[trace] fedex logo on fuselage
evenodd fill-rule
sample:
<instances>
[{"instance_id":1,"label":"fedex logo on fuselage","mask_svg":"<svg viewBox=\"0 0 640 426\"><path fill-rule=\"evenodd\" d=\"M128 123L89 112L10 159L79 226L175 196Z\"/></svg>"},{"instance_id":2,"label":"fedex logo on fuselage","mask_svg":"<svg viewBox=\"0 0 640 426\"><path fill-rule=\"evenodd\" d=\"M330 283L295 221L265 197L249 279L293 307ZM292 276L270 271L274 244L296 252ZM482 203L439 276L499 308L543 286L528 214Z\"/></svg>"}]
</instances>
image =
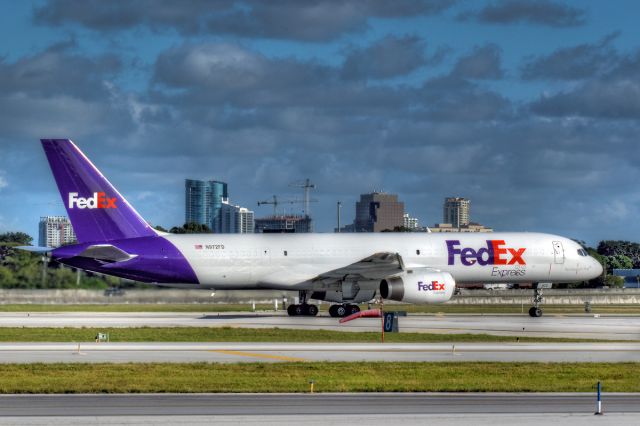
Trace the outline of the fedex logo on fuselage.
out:
<instances>
[{"instance_id":1,"label":"fedex logo on fuselage","mask_svg":"<svg viewBox=\"0 0 640 426\"><path fill-rule=\"evenodd\" d=\"M460 240L446 240L448 251L448 265L454 265L457 255L464 266L470 266L476 264L483 266L488 265L527 265L522 256L527 248L515 248L505 247L505 240L486 240L486 246L477 250L468 247L464 248L459 248L460 244Z\"/></svg>"},{"instance_id":2,"label":"fedex logo on fuselage","mask_svg":"<svg viewBox=\"0 0 640 426\"><path fill-rule=\"evenodd\" d=\"M445 289L445 285L444 283L440 283L437 281L433 281L429 284L424 283L423 281L419 281L417 284L418 288L418 291L444 291Z\"/></svg>"},{"instance_id":3,"label":"fedex logo on fuselage","mask_svg":"<svg viewBox=\"0 0 640 426\"><path fill-rule=\"evenodd\" d=\"M105 192L94 192L93 196L89 198L79 197L77 192L70 192L68 200L68 208L71 209L75 208L82 209L117 209L116 201L116 197L107 197Z\"/></svg>"}]
</instances>

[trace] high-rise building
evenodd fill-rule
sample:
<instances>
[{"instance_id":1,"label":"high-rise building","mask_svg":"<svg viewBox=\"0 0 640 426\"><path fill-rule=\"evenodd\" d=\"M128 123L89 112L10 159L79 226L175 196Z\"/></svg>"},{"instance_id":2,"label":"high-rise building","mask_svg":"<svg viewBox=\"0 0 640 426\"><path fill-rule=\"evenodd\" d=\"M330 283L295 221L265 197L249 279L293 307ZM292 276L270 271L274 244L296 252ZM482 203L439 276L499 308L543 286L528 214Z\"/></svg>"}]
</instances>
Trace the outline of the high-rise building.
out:
<instances>
[{"instance_id":1,"label":"high-rise building","mask_svg":"<svg viewBox=\"0 0 640 426\"><path fill-rule=\"evenodd\" d=\"M419 227L419 223L418 218L412 217L407 213L406 212L403 216L403 224L404 228L413 230L417 230Z\"/></svg>"},{"instance_id":2,"label":"high-rise building","mask_svg":"<svg viewBox=\"0 0 640 426\"><path fill-rule=\"evenodd\" d=\"M40 218L39 227L39 240L38 245L42 247L49 247L56 248L66 244L74 243L77 240L71 224L68 218L64 216L46 216Z\"/></svg>"},{"instance_id":3,"label":"high-rise building","mask_svg":"<svg viewBox=\"0 0 640 426\"><path fill-rule=\"evenodd\" d=\"M360 199L356 204L356 217L354 223L355 232L380 232L386 230L392 230L397 227L402 227L404 223L404 202L398 202L397 195L379 192L367 194L361 194Z\"/></svg>"},{"instance_id":4,"label":"high-rise building","mask_svg":"<svg viewBox=\"0 0 640 426\"><path fill-rule=\"evenodd\" d=\"M221 215L222 205L224 201L228 201L228 194L227 183L216 181L208 181L185 179L185 223L190 223L205 224L214 232L221 232Z\"/></svg>"},{"instance_id":5,"label":"high-rise building","mask_svg":"<svg viewBox=\"0 0 640 426\"><path fill-rule=\"evenodd\" d=\"M223 201L221 208L220 227L220 233L254 233L255 224L254 221L254 212L246 208L231 204L227 201Z\"/></svg>"},{"instance_id":6,"label":"high-rise building","mask_svg":"<svg viewBox=\"0 0 640 426\"><path fill-rule=\"evenodd\" d=\"M443 209L443 223L448 223L457 229L470 224L470 200L459 197L449 197L445 199Z\"/></svg>"},{"instance_id":7,"label":"high-rise building","mask_svg":"<svg viewBox=\"0 0 640 426\"><path fill-rule=\"evenodd\" d=\"M268 217L255 219L255 233L307 233L312 232L312 220L309 216L293 215L276 215Z\"/></svg>"}]
</instances>

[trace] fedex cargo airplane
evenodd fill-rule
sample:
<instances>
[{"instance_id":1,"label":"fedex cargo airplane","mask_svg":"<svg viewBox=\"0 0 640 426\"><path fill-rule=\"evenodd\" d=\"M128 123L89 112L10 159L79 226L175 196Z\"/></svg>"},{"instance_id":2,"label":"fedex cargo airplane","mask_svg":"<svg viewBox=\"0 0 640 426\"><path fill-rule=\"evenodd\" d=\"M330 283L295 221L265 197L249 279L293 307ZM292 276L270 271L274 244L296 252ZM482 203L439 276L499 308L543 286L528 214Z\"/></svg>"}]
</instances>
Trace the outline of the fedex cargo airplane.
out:
<instances>
[{"instance_id":1,"label":"fedex cargo airplane","mask_svg":"<svg viewBox=\"0 0 640 426\"><path fill-rule=\"evenodd\" d=\"M300 303L288 306L289 315L318 315L318 306L308 303L312 299L333 302L329 312L334 318L358 312L357 304L379 298L419 304L442 303L452 298L456 283L517 283L572 282L593 279L602 273L602 266L574 241L559 236L539 233L356 233L322 234L170 234L154 230L112 185L72 141L65 139L42 139L42 144L78 240L77 244L53 249L50 255L56 261L76 268L162 286L210 289L274 289L299 291ZM541 316L539 291L537 290L530 316Z\"/></svg>"}]
</instances>

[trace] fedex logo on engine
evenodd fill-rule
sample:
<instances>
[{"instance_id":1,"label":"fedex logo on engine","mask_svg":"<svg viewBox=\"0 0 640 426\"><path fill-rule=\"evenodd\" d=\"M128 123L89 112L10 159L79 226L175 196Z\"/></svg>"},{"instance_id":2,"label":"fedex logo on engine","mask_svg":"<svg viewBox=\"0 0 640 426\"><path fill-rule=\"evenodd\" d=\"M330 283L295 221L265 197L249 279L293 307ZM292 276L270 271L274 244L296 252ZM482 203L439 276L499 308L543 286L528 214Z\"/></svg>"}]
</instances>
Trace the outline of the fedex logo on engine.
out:
<instances>
[{"instance_id":1,"label":"fedex logo on engine","mask_svg":"<svg viewBox=\"0 0 640 426\"><path fill-rule=\"evenodd\" d=\"M418 288L418 291L444 291L445 289L445 285L444 283L440 283L437 281L433 281L429 284L424 283L423 281L419 281L417 284Z\"/></svg>"},{"instance_id":2,"label":"fedex logo on engine","mask_svg":"<svg viewBox=\"0 0 640 426\"><path fill-rule=\"evenodd\" d=\"M107 197L105 192L94 192L93 196L89 198L78 197L79 194L75 192L70 192L68 200L68 208L71 209L75 208L82 209L117 209L116 201L116 197Z\"/></svg>"},{"instance_id":3,"label":"fedex logo on engine","mask_svg":"<svg viewBox=\"0 0 640 426\"><path fill-rule=\"evenodd\" d=\"M505 247L505 240L486 240L486 246L477 250L468 247L464 248L459 248L460 244L460 240L447 240L448 256L448 265L454 265L456 256L459 256L460 262L467 267L476 264L484 266L487 265L527 265L522 256L527 248L515 248Z\"/></svg>"}]
</instances>

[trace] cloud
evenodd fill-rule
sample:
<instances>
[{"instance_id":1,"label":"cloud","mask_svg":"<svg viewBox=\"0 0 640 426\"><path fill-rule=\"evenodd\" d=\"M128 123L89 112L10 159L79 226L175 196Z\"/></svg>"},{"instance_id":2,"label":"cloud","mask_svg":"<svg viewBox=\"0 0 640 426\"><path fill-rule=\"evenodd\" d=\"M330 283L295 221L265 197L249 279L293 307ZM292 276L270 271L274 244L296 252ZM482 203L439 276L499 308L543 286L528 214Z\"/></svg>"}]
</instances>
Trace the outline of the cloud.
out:
<instances>
[{"instance_id":1,"label":"cloud","mask_svg":"<svg viewBox=\"0 0 640 426\"><path fill-rule=\"evenodd\" d=\"M501 51L497 45L493 44L489 44L479 47L477 47L469 54L460 58L452 70L451 75L459 78L474 79L498 79L502 78L504 73L501 67L500 55Z\"/></svg>"},{"instance_id":2,"label":"cloud","mask_svg":"<svg viewBox=\"0 0 640 426\"><path fill-rule=\"evenodd\" d=\"M573 88L552 94L545 94L531 104L532 111L542 116L575 116L612 119L640 119L640 50L632 54L622 57L614 68L600 76L587 80Z\"/></svg>"},{"instance_id":3,"label":"cloud","mask_svg":"<svg viewBox=\"0 0 640 426\"><path fill-rule=\"evenodd\" d=\"M478 11L471 11L462 13L459 17L460 20L476 20L480 22L496 24L501 24L524 23L554 27L567 27L580 26L585 23L586 19L584 10L566 5L556 1L548 0L500 0L491 3Z\"/></svg>"},{"instance_id":4,"label":"cloud","mask_svg":"<svg viewBox=\"0 0 640 426\"><path fill-rule=\"evenodd\" d=\"M613 33L594 44L586 43L558 49L548 55L531 58L522 68L522 77L526 80L546 79L551 80L578 80L601 75L618 64L620 59L617 52L610 44L620 33Z\"/></svg>"},{"instance_id":5,"label":"cloud","mask_svg":"<svg viewBox=\"0 0 640 426\"><path fill-rule=\"evenodd\" d=\"M428 59L425 52L426 46L423 40L415 36L408 36L398 37L389 35L364 48L353 48L349 51L342 68L342 77L348 80L365 79L386 79L408 74L427 63Z\"/></svg>"},{"instance_id":6,"label":"cloud","mask_svg":"<svg viewBox=\"0 0 640 426\"><path fill-rule=\"evenodd\" d=\"M0 171L0 190L7 187L8 186L8 182L5 177L4 178L5 172L1 170Z\"/></svg>"},{"instance_id":7,"label":"cloud","mask_svg":"<svg viewBox=\"0 0 640 426\"><path fill-rule=\"evenodd\" d=\"M73 53L74 43L70 42L56 43L38 53L20 58L14 62L0 61L0 93L26 93L36 96L49 96L63 94L85 99L94 99L108 95L108 90L104 84L105 80L113 77L120 69L120 61L115 55L103 55L92 58Z\"/></svg>"},{"instance_id":8,"label":"cloud","mask_svg":"<svg viewBox=\"0 0 640 426\"><path fill-rule=\"evenodd\" d=\"M300 40L317 42L334 39L345 33L366 31L369 18L394 18L437 14L450 7L456 0L399 0L392 2L384 0L320 0L312 2L303 2L296 0L265 1L257 0L186 0L178 2L167 0L110 1L90 0L79 3L72 0L51 0L34 10L34 20L38 23L55 26L67 23L75 24L98 31L116 31L145 26L157 31L175 30L182 35L211 34L229 34L245 37L253 37Z\"/></svg>"}]
</instances>

